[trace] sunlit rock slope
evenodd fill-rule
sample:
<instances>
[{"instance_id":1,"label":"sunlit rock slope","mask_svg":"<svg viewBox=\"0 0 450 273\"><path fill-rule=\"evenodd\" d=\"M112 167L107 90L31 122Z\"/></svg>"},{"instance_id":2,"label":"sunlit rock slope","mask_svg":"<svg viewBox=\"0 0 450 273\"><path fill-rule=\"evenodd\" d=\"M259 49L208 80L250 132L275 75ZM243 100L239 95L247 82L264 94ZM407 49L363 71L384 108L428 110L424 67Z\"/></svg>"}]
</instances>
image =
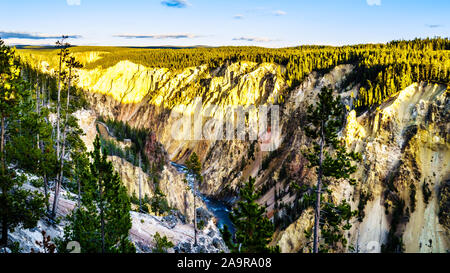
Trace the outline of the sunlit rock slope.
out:
<instances>
[{"instance_id":1,"label":"sunlit rock slope","mask_svg":"<svg viewBox=\"0 0 450 273\"><path fill-rule=\"evenodd\" d=\"M447 252L449 248L449 208L448 201L450 172L448 164L450 160L449 147L449 107L447 87L428 83L417 83L396 94L378 107L357 115L353 108L353 100L357 95L358 85L347 87L342 84L347 75L353 71L353 65L341 65L323 74L313 72L298 86L289 89L283 77L284 66L266 63L259 64L247 62L225 63L221 66L213 69L205 65L174 71L164 68L149 68L126 61L121 61L112 67L78 71L78 86L85 90L92 109L96 114L127 122L136 127L151 129L172 160L181 163L194 151L199 154L203 164L204 183L200 187L202 192L233 203L238 193L238 186L250 176L256 177L256 185L263 193L259 203L267 205L267 215L278 224L272 244L278 244L283 252L293 252L304 251L308 240L303 232L312 226L313 216L311 209L292 214L278 204L283 203L292 208L299 198L290 188L290 183L314 185L316 173L308 169L301 151L311 145L302 128L307 106L316 101L317 95L323 86L334 88L347 107L346 125L339 135L344 138L349 149L360 152L364 158L353 177L359 182L354 187L345 182L330 184L336 202L345 199L356 209L361 208L361 221L355 218L352 223L352 229L346 234L349 244L338 251L378 252L390 242L389 232L402 239L405 252ZM203 125L210 120L212 127L220 125L222 110L231 105L256 106L273 103L280 106L280 126L279 148L272 152L263 151L258 141L196 139L192 134L185 139L176 139L184 132L177 126L182 114L201 114L204 118ZM130 181L135 180L136 170L128 170L124 164L116 164L118 169L122 168L123 177L131 176ZM177 192L182 190L177 183L167 183L167 190ZM201 98L203 107L198 110L193 106L197 98ZM174 193L174 205L184 201L178 198L181 193ZM217 109L208 109L208 105L217 105ZM427 199L424 194L428 189L431 193ZM393 220L399 224L392 228ZM262 118L255 113L255 120ZM135 184L128 189L137 189Z\"/></svg>"}]
</instances>

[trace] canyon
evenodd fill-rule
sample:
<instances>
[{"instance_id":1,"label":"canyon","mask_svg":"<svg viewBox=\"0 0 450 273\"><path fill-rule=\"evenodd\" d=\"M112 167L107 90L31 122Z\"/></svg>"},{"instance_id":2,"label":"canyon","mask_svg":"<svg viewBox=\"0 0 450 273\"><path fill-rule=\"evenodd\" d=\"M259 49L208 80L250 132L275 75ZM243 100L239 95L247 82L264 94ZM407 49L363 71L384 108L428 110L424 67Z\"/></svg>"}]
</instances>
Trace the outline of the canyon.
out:
<instances>
[{"instance_id":1,"label":"canyon","mask_svg":"<svg viewBox=\"0 0 450 273\"><path fill-rule=\"evenodd\" d=\"M344 233L349 243L338 252L380 252L383 246L388 244L390 233L401 238L405 252L448 252L450 244L448 214L450 210L447 197L450 181L449 102L447 86L424 82L415 83L395 94L377 107L357 113L354 106L354 99L358 94L359 84L347 86L344 82L354 69L352 64L338 65L327 72L311 72L299 86L290 87L283 75L284 66L270 63L227 62L216 68L205 65L177 70L162 68L150 68L127 61L121 61L112 66L78 70L77 86L84 90L90 108L76 113L84 133L83 139L89 150L97 132L96 121L99 116L125 122L133 127L149 129L151 133L150 142L161 144L167 159L164 163L160 186L170 205L179 211L190 221L193 217L193 195L186 188L184 178L170 162L181 164L194 152L198 154L202 162L204 182L199 187L203 195L234 205L239 195L239 187L251 176L256 178L256 187L264 193L258 203L267 206L267 215L271 220L282 219L283 224L277 226L271 245L278 245L282 252L302 252L309 241L304 232L312 227L314 220L313 210L309 208L292 217L279 204L291 206L298 200L290 188L292 183L311 186L316 183L316 173L307 167L308 163L302 153L311 143L302 128L308 106L316 101L322 87L330 87L341 97L346 109L346 122L340 133L349 150L361 153L363 158L352 177L358 181L354 187L347 182L334 181L330 184L335 202L347 200L353 209L362 211L360 219L353 218L351 230ZM272 151L263 150L261 141L232 139L195 139L190 132L187 139L175 139L181 116L198 114L202 119L202 127L214 128L223 126L223 114L226 108L232 106L250 107L276 104L280 107L279 135ZM153 196L155 189L149 177L138 168L118 157L109 157L130 193L136 192L138 177L143 177L143 193ZM77 56L86 64L101 57L96 51ZM249 112L247 120L261 121L260 113ZM394 211L401 209L399 224L393 228ZM149 216L133 216L133 229L139 220ZM427 201L423 197L427 187L432 192ZM195 101L201 98L200 112L195 107ZM211 220L211 229L217 232L217 228ZM149 149L148 156L152 158L154 150ZM43 61L34 57L35 65Z\"/></svg>"}]
</instances>

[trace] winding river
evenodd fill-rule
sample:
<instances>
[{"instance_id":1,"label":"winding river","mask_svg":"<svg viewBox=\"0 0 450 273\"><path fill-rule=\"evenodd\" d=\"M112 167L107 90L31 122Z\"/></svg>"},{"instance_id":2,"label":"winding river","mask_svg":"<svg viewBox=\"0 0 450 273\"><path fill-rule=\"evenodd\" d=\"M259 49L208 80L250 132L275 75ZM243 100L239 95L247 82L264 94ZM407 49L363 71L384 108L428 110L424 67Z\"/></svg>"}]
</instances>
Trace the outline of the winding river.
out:
<instances>
[{"instance_id":1,"label":"winding river","mask_svg":"<svg viewBox=\"0 0 450 273\"><path fill-rule=\"evenodd\" d=\"M201 192L197 190L197 195L204 201L206 205L208 210L213 213L213 214L217 219L217 226L222 229L224 225L227 225L230 232L233 234L235 233L235 229L229 217L230 212L230 208L224 202L205 196ZM175 167L179 173L187 174L188 183L191 189L193 188L193 180L192 176L188 174L186 166L172 162L171 161L171 165Z\"/></svg>"},{"instance_id":2,"label":"winding river","mask_svg":"<svg viewBox=\"0 0 450 273\"><path fill-rule=\"evenodd\" d=\"M234 236L235 230L234 226L229 217L230 209L224 202L205 196L201 192L197 190L197 195L204 201L206 205L208 210L213 213L213 214L217 219L217 226L222 229L224 225L227 225L229 230ZM187 175L188 184L192 190L193 187L193 180L192 176L188 174L186 166L172 162L171 161L171 165L175 167L179 173L187 174ZM97 124L104 128L106 132L103 135L107 134L110 137L116 139L109 130L108 126L102 122L98 121L97 120Z\"/></svg>"}]
</instances>

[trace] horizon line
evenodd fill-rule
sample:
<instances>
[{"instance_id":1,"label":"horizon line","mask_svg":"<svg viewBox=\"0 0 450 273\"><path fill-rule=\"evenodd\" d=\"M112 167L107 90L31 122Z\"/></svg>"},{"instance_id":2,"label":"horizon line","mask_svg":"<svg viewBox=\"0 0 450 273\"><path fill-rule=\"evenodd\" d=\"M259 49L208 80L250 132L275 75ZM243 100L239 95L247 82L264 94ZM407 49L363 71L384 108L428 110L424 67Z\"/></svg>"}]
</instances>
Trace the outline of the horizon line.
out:
<instances>
[{"instance_id":1,"label":"horizon line","mask_svg":"<svg viewBox=\"0 0 450 273\"><path fill-rule=\"evenodd\" d=\"M389 40L384 42L364 42L343 44L339 45L335 44L315 43L306 44L288 45L284 46L274 47L259 45L225 45L227 44L219 45L206 45L202 44L194 45L141 45L101 45L97 44L93 45L85 44L80 45L74 44L69 45L72 47L98 47L125 48L148 49L156 49L160 48L175 49L182 49L205 48L235 47L255 47L273 49L291 48L312 46L319 47L343 47L363 45L385 45L391 42L398 41L412 41L418 39L450 39L450 37L434 36L432 37L429 36L425 37L417 37L409 39L402 38ZM55 47L56 49L56 44L43 44L39 45L27 44L14 44L8 45L4 39L6 45L12 47L25 48L23 47L50 48Z\"/></svg>"}]
</instances>

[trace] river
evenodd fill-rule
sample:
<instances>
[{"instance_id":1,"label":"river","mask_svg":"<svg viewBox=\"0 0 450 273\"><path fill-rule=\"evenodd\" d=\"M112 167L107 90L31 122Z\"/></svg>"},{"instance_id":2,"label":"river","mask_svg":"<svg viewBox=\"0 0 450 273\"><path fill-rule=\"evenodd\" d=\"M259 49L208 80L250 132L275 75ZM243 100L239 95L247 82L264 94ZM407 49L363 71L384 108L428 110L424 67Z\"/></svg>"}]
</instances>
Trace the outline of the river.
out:
<instances>
[{"instance_id":1,"label":"river","mask_svg":"<svg viewBox=\"0 0 450 273\"><path fill-rule=\"evenodd\" d=\"M231 210L229 206L223 202L219 200L205 196L201 192L197 190L197 195L203 200L206 205L208 210L213 213L213 214L217 219L217 226L222 229L224 225L227 225L230 232L234 235L235 229L233 224L230 219L229 215ZM193 177L187 173L187 169L186 166L172 162L171 161L171 165L175 167L179 173L187 174L187 177L188 183L191 189L193 188Z\"/></svg>"}]
</instances>

